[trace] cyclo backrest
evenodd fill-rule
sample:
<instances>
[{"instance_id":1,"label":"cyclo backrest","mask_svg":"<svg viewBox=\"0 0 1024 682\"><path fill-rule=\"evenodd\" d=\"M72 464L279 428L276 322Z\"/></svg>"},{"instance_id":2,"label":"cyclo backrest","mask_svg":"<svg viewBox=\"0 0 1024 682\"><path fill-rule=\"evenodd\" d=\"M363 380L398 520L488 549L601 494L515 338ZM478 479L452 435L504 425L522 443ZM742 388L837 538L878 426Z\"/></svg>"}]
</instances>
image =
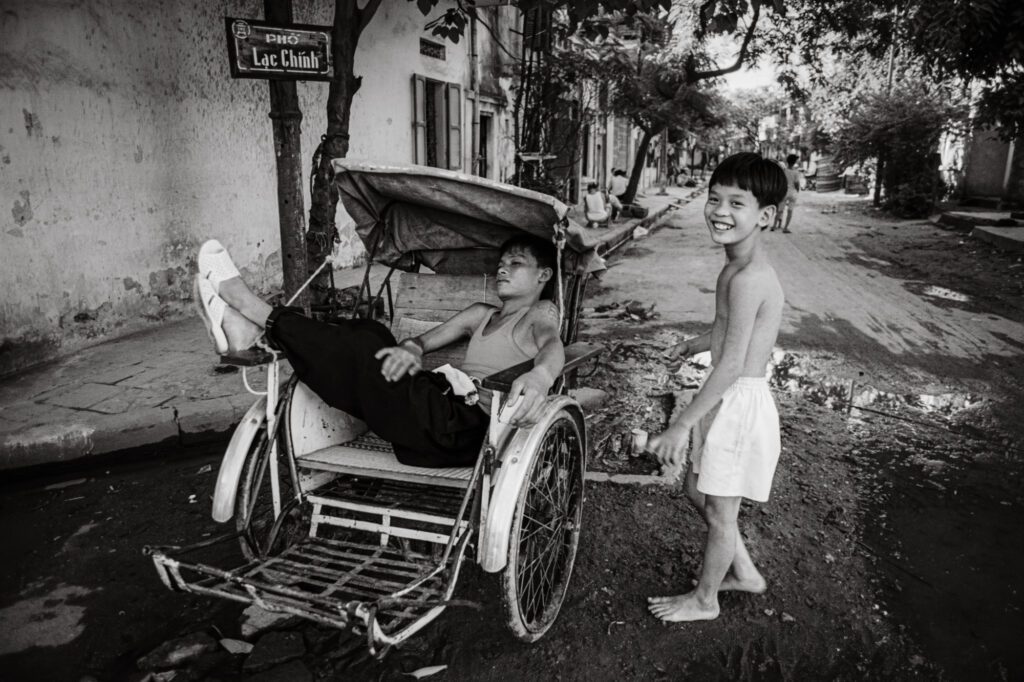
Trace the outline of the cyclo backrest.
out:
<instances>
[{"instance_id":1,"label":"cyclo backrest","mask_svg":"<svg viewBox=\"0 0 1024 682\"><path fill-rule=\"evenodd\" d=\"M419 335L445 321L458 312L477 302L500 306L496 290L496 278L492 275L444 275L401 272L399 276L391 331L398 340ZM462 363L468 341L463 341L431 353L424 358L425 369L433 369L447 363L457 367Z\"/></svg>"}]
</instances>

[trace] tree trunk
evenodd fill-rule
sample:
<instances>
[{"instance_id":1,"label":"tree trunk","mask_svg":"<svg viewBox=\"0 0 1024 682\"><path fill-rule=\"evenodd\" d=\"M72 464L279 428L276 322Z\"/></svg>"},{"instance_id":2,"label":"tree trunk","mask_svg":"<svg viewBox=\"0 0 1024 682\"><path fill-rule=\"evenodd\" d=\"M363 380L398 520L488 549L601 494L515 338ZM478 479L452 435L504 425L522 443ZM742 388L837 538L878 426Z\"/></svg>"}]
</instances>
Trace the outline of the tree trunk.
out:
<instances>
[{"instance_id":1,"label":"tree trunk","mask_svg":"<svg viewBox=\"0 0 1024 682\"><path fill-rule=\"evenodd\" d=\"M299 107L295 80L268 80L276 166L279 223L285 298L293 296L307 277L301 147L301 126L302 114ZM268 21L278 24L289 24L293 22L292 0L264 0L264 15ZM304 306L308 297L304 295L296 302Z\"/></svg>"},{"instance_id":2,"label":"tree trunk","mask_svg":"<svg viewBox=\"0 0 1024 682\"><path fill-rule=\"evenodd\" d=\"M334 79L330 82L327 107L327 129L321 144L312 183L309 231L307 237L308 269L311 274L331 251L338 232L334 221L338 197L331 184L333 175L331 160L346 157L349 147L349 129L352 101L361 84L361 78L354 76L354 58L360 34L379 3L369 2L364 10L359 10L356 0L336 0L332 39L332 57L334 65ZM323 284L328 274L324 273L312 285L314 300L323 302L326 287Z\"/></svg>"},{"instance_id":3,"label":"tree trunk","mask_svg":"<svg viewBox=\"0 0 1024 682\"><path fill-rule=\"evenodd\" d=\"M644 133L640 144L636 152L634 163L630 179L625 192L621 199L623 204L632 203L638 190L639 182L646 163L647 151L648 146L657 131L644 129Z\"/></svg>"}]
</instances>

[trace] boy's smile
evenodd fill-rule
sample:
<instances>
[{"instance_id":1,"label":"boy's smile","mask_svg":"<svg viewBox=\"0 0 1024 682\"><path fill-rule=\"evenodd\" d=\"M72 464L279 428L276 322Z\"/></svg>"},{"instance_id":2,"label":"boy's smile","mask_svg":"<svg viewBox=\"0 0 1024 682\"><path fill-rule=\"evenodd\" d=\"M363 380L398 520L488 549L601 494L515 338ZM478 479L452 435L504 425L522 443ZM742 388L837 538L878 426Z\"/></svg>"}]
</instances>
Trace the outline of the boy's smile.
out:
<instances>
[{"instance_id":1,"label":"boy's smile","mask_svg":"<svg viewBox=\"0 0 1024 682\"><path fill-rule=\"evenodd\" d=\"M745 240L753 233L768 225L774 214L774 207L760 207L752 192L735 186L716 184L710 188L704 210L705 219L713 241L720 244L731 244Z\"/></svg>"}]
</instances>

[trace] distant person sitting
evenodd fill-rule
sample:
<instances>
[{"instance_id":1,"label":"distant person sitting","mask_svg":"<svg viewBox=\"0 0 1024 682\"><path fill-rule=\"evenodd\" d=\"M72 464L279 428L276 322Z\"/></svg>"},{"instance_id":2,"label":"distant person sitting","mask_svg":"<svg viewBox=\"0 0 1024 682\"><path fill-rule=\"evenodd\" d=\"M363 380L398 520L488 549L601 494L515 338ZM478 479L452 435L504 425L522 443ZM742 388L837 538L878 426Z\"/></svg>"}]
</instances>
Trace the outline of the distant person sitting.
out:
<instances>
[{"instance_id":1,"label":"distant person sitting","mask_svg":"<svg viewBox=\"0 0 1024 682\"><path fill-rule=\"evenodd\" d=\"M808 190L813 190L816 186L817 162L819 154L815 151L810 154L804 168L804 188Z\"/></svg>"},{"instance_id":2,"label":"distant person sitting","mask_svg":"<svg viewBox=\"0 0 1024 682\"><path fill-rule=\"evenodd\" d=\"M588 191L584 198L584 210L588 228L593 227L598 227L601 223L606 227L611 215L604 197L601 193L596 182L590 182L587 187Z\"/></svg>"},{"instance_id":3,"label":"distant person sitting","mask_svg":"<svg viewBox=\"0 0 1024 682\"><path fill-rule=\"evenodd\" d=\"M780 205L771 230L774 231L781 227L783 233L790 233L789 225L792 219L798 193L803 182L802 172L795 166L799 158L796 154L789 154L786 158L786 167L784 171L787 181L787 194Z\"/></svg>"},{"instance_id":4,"label":"distant person sitting","mask_svg":"<svg viewBox=\"0 0 1024 682\"><path fill-rule=\"evenodd\" d=\"M628 182L625 171L621 169L613 169L609 187L610 202L614 208L616 208L618 212L622 211L624 201L624 197L628 188Z\"/></svg>"}]
</instances>

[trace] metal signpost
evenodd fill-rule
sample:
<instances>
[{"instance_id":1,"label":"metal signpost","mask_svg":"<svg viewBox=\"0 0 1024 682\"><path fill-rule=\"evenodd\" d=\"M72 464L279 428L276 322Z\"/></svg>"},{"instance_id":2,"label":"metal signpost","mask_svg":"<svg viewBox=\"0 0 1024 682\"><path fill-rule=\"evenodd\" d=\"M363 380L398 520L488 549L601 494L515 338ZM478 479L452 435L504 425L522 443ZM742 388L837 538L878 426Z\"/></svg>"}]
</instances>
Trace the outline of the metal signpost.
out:
<instances>
[{"instance_id":1,"label":"metal signpost","mask_svg":"<svg viewBox=\"0 0 1024 682\"><path fill-rule=\"evenodd\" d=\"M292 24L292 0L264 0L265 21L226 17L225 22L232 78L255 78L268 80L277 172L278 202L285 296L290 297L300 288L308 272L302 185L301 128L302 113L299 108L295 80L316 80L329 81L334 77L331 56L331 27ZM308 296L304 292L298 303L307 308Z\"/></svg>"}]
</instances>

